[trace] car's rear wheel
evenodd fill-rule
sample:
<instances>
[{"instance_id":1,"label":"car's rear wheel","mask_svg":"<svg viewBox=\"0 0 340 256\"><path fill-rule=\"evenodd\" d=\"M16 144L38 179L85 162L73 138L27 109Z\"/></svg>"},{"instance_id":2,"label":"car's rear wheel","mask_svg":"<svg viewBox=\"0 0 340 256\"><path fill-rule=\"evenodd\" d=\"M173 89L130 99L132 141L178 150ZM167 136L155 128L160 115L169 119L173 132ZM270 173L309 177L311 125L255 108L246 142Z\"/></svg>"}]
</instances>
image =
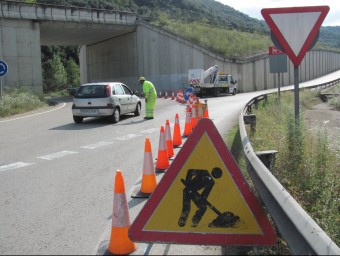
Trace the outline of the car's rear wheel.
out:
<instances>
[{"instance_id":1,"label":"car's rear wheel","mask_svg":"<svg viewBox=\"0 0 340 256\"><path fill-rule=\"evenodd\" d=\"M134 114L136 116L140 116L141 112L141 105L139 102L136 106L136 108Z\"/></svg>"},{"instance_id":2,"label":"car's rear wheel","mask_svg":"<svg viewBox=\"0 0 340 256\"><path fill-rule=\"evenodd\" d=\"M74 122L77 123L82 123L83 121L83 117L81 116L73 116Z\"/></svg>"},{"instance_id":3,"label":"car's rear wheel","mask_svg":"<svg viewBox=\"0 0 340 256\"><path fill-rule=\"evenodd\" d=\"M234 89L232 94L235 95L236 95L236 89Z\"/></svg>"},{"instance_id":4,"label":"car's rear wheel","mask_svg":"<svg viewBox=\"0 0 340 256\"><path fill-rule=\"evenodd\" d=\"M109 117L109 119L111 123L115 123L119 122L120 118L120 112L119 108L116 107L114 110L113 114Z\"/></svg>"}]
</instances>

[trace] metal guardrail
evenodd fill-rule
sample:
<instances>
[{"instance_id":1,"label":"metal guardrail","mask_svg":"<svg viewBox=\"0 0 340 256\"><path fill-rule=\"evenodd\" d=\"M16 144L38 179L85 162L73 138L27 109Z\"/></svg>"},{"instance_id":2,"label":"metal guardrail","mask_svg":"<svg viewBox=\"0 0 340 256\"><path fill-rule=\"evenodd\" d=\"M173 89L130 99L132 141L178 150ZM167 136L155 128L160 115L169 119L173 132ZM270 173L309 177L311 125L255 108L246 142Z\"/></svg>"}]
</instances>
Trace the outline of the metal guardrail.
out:
<instances>
[{"instance_id":1,"label":"metal guardrail","mask_svg":"<svg viewBox=\"0 0 340 256\"><path fill-rule=\"evenodd\" d=\"M256 104L257 102L266 98L268 94L262 94L249 101L244 108L239 117L239 123L240 135L245 155L248 161L247 168L249 174L260 196L278 228L280 232L287 242L293 254L298 255L340 255L340 249L318 225L304 210L297 202L272 174L262 161L258 158L251 145L245 129L244 117L251 109L252 104ZM340 78L326 83L305 87L310 89L319 87L324 88L331 86L340 82ZM274 92L269 92L269 94Z\"/></svg>"}]
</instances>

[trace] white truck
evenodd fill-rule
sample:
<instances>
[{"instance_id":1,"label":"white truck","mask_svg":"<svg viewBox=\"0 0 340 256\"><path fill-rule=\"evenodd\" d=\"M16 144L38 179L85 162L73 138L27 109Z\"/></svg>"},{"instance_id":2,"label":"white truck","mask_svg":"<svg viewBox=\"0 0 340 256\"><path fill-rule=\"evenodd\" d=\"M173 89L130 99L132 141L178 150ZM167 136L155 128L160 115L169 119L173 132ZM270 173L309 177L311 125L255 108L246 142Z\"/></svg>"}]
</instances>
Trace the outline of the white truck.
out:
<instances>
[{"instance_id":1,"label":"white truck","mask_svg":"<svg viewBox=\"0 0 340 256\"><path fill-rule=\"evenodd\" d=\"M188 72L188 84L193 87L194 92L197 96L201 96L209 94L216 96L220 96L221 93L226 93L235 95L237 91L237 87L236 85L237 81L233 79L232 75L221 72L218 65L215 65L204 71L203 69L190 69Z\"/></svg>"}]
</instances>

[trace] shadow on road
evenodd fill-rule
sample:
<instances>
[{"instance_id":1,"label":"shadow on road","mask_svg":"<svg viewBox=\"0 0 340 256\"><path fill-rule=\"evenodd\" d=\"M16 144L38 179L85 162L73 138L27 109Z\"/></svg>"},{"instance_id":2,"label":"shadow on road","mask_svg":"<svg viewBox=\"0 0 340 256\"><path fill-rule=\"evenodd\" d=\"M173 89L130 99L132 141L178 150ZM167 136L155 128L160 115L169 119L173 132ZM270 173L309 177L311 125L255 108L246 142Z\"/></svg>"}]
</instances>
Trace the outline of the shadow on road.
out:
<instances>
[{"instance_id":1,"label":"shadow on road","mask_svg":"<svg viewBox=\"0 0 340 256\"><path fill-rule=\"evenodd\" d=\"M138 124L149 120L140 119L143 117L137 117L133 115L123 115L118 123L114 124L110 123L107 118L103 117L94 117L84 118L83 122L79 124L77 124L73 122L59 126L49 129L52 130L83 130L99 128L105 126L118 126ZM124 124L124 121L129 120L130 119L132 120L129 122L125 122Z\"/></svg>"}]
</instances>

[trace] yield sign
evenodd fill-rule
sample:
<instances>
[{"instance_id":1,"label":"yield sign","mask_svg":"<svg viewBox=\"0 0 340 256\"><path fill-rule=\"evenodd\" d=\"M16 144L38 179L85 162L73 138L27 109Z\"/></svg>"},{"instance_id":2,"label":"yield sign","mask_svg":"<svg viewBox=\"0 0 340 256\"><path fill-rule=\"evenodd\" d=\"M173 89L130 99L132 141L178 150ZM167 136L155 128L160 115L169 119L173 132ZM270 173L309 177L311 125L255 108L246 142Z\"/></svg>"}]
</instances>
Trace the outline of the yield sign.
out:
<instances>
[{"instance_id":1,"label":"yield sign","mask_svg":"<svg viewBox=\"0 0 340 256\"><path fill-rule=\"evenodd\" d=\"M299 7L277 8L262 9L261 13L271 30L274 34L282 47L282 50L287 54L294 65L299 66L306 53L309 49L318 33L320 27L330 9L328 6L312 6L308 7Z\"/></svg>"},{"instance_id":2,"label":"yield sign","mask_svg":"<svg viewBox=\"0 0 340 256\"><path fill-rule=\"evenodd\" d=\"M219 133L210 119L203 118L198 123L169 168L165 173L158 185L132 224L129 230L129 236L134 241L187 244L226 245L274 245L276 241L276 235L257 199L252 192Z\"/></svg>"}]
</instances>

